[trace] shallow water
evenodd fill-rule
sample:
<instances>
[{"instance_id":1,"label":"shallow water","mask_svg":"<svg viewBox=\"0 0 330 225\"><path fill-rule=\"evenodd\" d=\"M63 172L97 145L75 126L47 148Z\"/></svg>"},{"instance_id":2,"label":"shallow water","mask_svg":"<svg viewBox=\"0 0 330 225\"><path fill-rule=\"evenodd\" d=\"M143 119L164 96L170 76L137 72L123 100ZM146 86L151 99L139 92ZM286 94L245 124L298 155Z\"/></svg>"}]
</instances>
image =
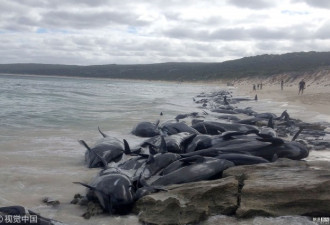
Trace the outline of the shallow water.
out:
<instances>
[{"instance_id":1,"label":"shallow water","mask_svg":"<svg viewBox=\"0 0 330 225\"><path fill-rule=\"evenodd\" d=\"M83 187L71 183L75 181L87 182L99 170L85 168L83 162L84 148L78 144L77 140L84 139L88 144L92 144L101 137L97 130L99 125L105 133L121 139L126 138L131 145L137 144L142 140L129 134L132 129L139 121L155 121L159 119L163 121L173 119L178 113L201 112L192 101L192 97L202 92L209 92L218 90L222 87L200 85L156 82L71 78L55 77L0 75L0 153L0 206L17 205L22 205L45 216L70 224L138 224L137 216L111 217L104 215L85 220L81 217L85 209L78 206L69 204L76 192L84 193ZM243 106L251 106L257 111L272 111L279 114L286 106L269 108L273 103L268 103L264 101L244 103ZM40 200L46 196L60 200L61 204L55 208L46 205ZM293 117L300 111L291 106L287 109ZM231 218L227 218L229 224L237 224L237 221L230 222ZM306 112L306 115L313 115L313 112ZM160 111L164 114L161 118ZM285 103L275 103L279 105ZM258 222L253 224L262 224Z\"/></svg>"},{"instance_id":2,"label":"shallow water","mask_svg":"<svg viewBox=\"0 0 330 225\"><path fill-rule=\"evenodd\" d=\"M0 153L0 206L13 205L23 205L46 216L71 224L101 224L107 221L111 224L136 224L138 220L134 216L106 218L99 217L90 222L81 218L84 209L69 204L76 192L84 193L84 188L73 184L73 180L87 182L99 170L85 168L83 161L85 149L78 144L77 140L84 139L91 145L101 137L97 130L98 125L107 133L121 139L126 138L131 145L137 144L142 140L129 134L133 127L140 121L155 121L160 118L159 112L163 112L162 121L172 119L179 113L197 111L192 102L192 97L203 91L212 91L212 88L201 85L192 85L155 82L126 81L102 79L61 78L57 77L19 76L0 76L0 109ZM45 195L60 200L61 204L57 209L45 205L40 201Z\"/></svg>"}]
</instances>

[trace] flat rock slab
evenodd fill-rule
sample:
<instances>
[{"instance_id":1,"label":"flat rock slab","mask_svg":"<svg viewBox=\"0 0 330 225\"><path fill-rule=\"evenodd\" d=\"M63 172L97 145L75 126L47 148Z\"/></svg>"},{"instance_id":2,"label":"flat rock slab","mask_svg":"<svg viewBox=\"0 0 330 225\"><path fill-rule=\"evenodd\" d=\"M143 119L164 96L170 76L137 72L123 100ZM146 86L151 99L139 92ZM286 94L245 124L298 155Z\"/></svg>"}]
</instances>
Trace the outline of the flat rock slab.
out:
<instances>
[{"instance_id":1,"label":"flat rock slab","mask_svg":"<svg viewBox=\"0 0 330 225\"><path fill-rule=\"evenodd\" d=\"M232 167L224 171L222 179L176 185L166 187L169 191L152 194L144 197L136 202L135 209L139 216L139 220L147 224L185 224L196 223L206 219L212 215L230 215L238 217L275 216L280 216L297 215L319 217L330 217L330 163L321 161L314 161L310 162L285 159L280 159L273 163L269 163L246 166L240 166Z\"/></svg>"},{"instance_id":2,"label":"flat rock slab","mask_svg":"<svg viewBox=\"0 0 330 225\"><path fill-rule=\"evenodd\" d=\"M168 191L166 192L161 192L149 195L142 198L136 202L135 209L138 212L140 221L149 224L184 224L195 223L205 219L210 215L220 214L229 215L234 214L237 209L237 202L238 182L234 176L223 179L190 183L179 185L174 185L167 187Z\"/></svg>"},{"instance_id":3,"label":"flat rock slab","mask_svg":"<svg viewBox=\"0 0 330 225\"><path fill-rule=\"evenodd\" d=\"M274 163L261 164L248 166L239 166L230 168L224 171L223 177L235 177L243 183L243 187L240 191L240 204L235 214L240 217L267 216L301 215L312 216L330 216L330 174L329 165L322 163L314 162L296 161L285 159L281 159Z\"/></svg>"}]
</instances>

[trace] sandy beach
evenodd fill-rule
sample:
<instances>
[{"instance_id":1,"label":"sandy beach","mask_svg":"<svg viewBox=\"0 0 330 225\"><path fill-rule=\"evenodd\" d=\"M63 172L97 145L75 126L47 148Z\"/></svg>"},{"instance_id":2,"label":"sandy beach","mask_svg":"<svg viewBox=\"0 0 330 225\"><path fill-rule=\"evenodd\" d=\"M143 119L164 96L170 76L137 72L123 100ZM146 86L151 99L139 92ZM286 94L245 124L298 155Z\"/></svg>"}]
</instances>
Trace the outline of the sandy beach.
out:
<instances>
[{"instance_id":1,"label":"sandy beach","mask_svg":"<svg viewBox=\"0 0 330 225\"><path fill-rule=\"evenodd\" d=\"M268 84L263 84L263 89L254 91L252 89L252 84L246 84L242 85L237 85L239 93L248 95L253 96L257 95L259 99L271 99L275 101L280 101L287 102L291 104L302 106L309 111L313 111L318 112L324 114L330 114L330 88L320 88L320 86L315 85L311 87L307 87L302 95L298 95L298 85L292 85L284 87L283 91L281 91L280 85Z\"/></svg>"},{"instance_id":2,"label":"sandy beach","mask_svg":"<svg viewBox=\"0 0 330 225\"><path fill-rule=\"evenodd\" d=\"M288 74L279 75L267 78L268 79L243 79L235 81L233 83L239 93L243 95L248 95L253 97L257 95L259 100L266 99L270 99L274 101L286 102L290 104L302 107L309 111L312 111L328 115L330 114L330 70L323 70L316 73L304 74L294 79ZM298 84L302 78L306 83L306 87L302 95L298 95ZM262 83L262 89L253 90L253 84L259 84ZM281 89L281 80L284 79L284 86L282 91Z\"/></svg>"}]
</instances>

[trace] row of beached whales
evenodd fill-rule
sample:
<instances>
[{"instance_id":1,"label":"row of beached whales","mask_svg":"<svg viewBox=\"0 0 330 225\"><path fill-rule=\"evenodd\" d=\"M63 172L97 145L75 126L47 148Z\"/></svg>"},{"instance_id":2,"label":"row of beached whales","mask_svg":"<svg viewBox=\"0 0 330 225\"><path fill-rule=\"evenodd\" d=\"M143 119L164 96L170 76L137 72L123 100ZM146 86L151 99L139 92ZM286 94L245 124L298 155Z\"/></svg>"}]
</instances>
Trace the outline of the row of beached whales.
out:
<instances>
[{"instance_id":1,"label":"row of beached whales","mask_svg":"<svg viewBox=\"0 0 330 225\"><path fill-rule=\"evenodd\" d=\"M88 188L86 196L87 200L99 203L103 210L111 214L116 213L120 214L129 212L135 201L144 196L157 191L165 191L167 185L178 184L221 178L223 171L229 167L273 162L280 158L287 158L295 160L299 160L308 156L309 152L305 145L295 141L302 129L298 129L292 140L288 141L278 137L273 126L292 127L295 122L285 110L280 117L272 113L256 113L249 108L240 109L231 105L248 99L234 99L227 90L210 94L205 94L198 96L193 99L196 103L202 104L200 113L179 114L174 121L161 122L141 122L133 129L132 134L144 138L139 145L132 148L126 140L121 141L116 138L107 135L99 129L103 137L91 147L83 140L78 141L86 148L85 157L86 165L91 168L102 168L89 184L74 182ZM249 115L249 118L242 120L232 114ZM181 119L193 118L190 126ZM266 125L260 127L255 125ZM208 107L212 102L212 107Z\"/></svg>"},{"instance_id":2,"label":"row of beached whales","mask_svg":"<svg viewBox=\"0 0 330 225\"><path fill-rule=\"evenodd\" d=\"M295 160L299 160L308 156L309 152L305 145L295 141L299 135L303 135L303 141L314 143L325 135L324 127L313 124L307 124L295 119L290 118L289 114L285 111L279 117L272 113L258 113L249 108L242 109L233 106L243 101L252 101L248 98L235 98L227 90L210 93L203 93L192 99L199 107L201 112L195 112L177 115L175 120L161 123L141 122L133 129L132 134L144 138L140 145L131 148L126 140L121 141L114 137L110 137L100 130L102 137L93 147L89 147L84 141L78 141L86 147L85 160L87 166L91 168L98 167L102 168L89 184L78 183L88 187L87 195L83 198L79 195L75 196L75 200L80 199L82 204L94 202L100 206L102 211L110 213L128 213L135 201L148 194L159 191L166 191L167 185L184 183L221 178L222 172L229 167L262 163L269 163L283 157ZM0 214L4 219L6 215L36 217L39 224L47 225L54 224L54 221L43 217L21 206L11 206L7 207L0 207ZM89 214L94 214L97 207L90 208ZM292 137L291 142L278 137ZM185 122L192 117L190 126ZM305 127L305 134L301 129Z\"/></svg>"}]
</instances>

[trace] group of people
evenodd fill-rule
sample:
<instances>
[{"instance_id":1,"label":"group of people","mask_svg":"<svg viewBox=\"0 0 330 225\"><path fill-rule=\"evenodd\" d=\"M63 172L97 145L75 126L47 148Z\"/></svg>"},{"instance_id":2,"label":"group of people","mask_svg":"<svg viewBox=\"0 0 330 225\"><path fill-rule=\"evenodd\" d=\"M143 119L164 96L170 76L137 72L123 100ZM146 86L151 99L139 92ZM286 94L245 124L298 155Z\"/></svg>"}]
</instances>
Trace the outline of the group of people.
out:
<instances>
[{"instance_id":1,"label":"group of people","mask_svg":"<svg viewBox=\"0 0 330 225\"><path fill-rule=\"evenodd\" d=\"M302 94L300 95L302 95L305 88L306 84L303 78L299 83L299 90L298 95ZM253 84L253 91L256 91L258 89L262 89L262 83L258 84L257 83L257 87L256 84ZM284 82L285 81L281 80L281 90L283 90L284 86Z\"/></svg>"},{"instance_id":2,"label":"group of people","mask_svg":"<svg viewBox=\"0 0 330 225\"><path fill-rule=\"evenodd\" d=\"M259 84L255 85L257 84L253 84L253 90L256 91L258 89L262 89L262 83Z\"/></svg>"}]
</instances>

